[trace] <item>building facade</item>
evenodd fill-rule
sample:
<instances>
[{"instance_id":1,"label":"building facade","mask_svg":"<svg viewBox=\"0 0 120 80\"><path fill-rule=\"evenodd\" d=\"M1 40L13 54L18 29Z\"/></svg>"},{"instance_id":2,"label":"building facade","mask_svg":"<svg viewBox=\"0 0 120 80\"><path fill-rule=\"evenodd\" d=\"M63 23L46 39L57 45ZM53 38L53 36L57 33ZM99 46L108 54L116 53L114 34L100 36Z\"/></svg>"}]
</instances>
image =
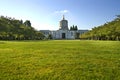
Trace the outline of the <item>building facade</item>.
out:
<instances>
[{"instance_id":1,"label":"building facade","mask_svg":"<svg viewBox=\"0 0 120 80\"><path fill-rule=\"evenodd\" d=\"M68 21L64 19L66 18L63 16L63 18L60 22L59 25L60 23L59 28L59 30L54 30L56 31L51 30L53 31L47 30L40 30L40 32L42 32L47 38L50 34L52 38L53 39L75 39L79 37L79 35L80 35L88 31L89 30L76 30L78 31L69 30L68 25Z\"/></svg>"}]
</instances>

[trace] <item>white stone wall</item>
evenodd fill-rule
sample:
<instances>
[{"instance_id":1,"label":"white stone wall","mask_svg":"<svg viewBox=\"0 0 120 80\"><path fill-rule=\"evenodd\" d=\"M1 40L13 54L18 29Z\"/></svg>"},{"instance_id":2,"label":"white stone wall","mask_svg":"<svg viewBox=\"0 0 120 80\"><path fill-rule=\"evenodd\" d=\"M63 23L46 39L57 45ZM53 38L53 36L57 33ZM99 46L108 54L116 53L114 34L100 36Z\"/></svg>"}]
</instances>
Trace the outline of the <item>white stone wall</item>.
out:
<instances>
[{"instance_id":1,"label":"white stone wall","mask_svg":"<svg viewBox=\"0 0 120 80\"><path fill-rule=\"evenodd\" d=\"M45 36L46 34L46 38L49 34L51 34L53 39L63 39L62 37L62 33L65 33L65 38L64 39L75 39L76 35L76 33L79 33L80 35L88 31L89 30L80 30L76 31L64 30L57 30L53 31L47 30L43 30L41 31Z\"/></svg>"},{"instance_id":2,"label":"white stone wall","mask_svg":"<svg viewBox=\"0 0 120 80\"><path fill-rule=\"evenodd\" d=\"M75 39L75 31L63 30L59 30L55 31L51 31L51 36L52 34L53 39L62 39L62 33L65 33L65 39Z\"/></svg>"}]
</instances>

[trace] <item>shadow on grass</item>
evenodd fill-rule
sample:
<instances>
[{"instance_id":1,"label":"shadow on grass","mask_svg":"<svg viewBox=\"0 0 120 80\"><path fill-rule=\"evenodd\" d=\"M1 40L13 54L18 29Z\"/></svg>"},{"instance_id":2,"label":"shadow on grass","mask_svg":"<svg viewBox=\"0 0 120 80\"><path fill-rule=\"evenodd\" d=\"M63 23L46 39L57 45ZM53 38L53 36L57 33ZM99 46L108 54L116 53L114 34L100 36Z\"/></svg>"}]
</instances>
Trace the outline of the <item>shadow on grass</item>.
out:
<instances>
[{"instance_id":1,"label":"shadow on grass","mask_svg":"<svg viewBox=\"0 0 120 80\"><path fill-rule=\"evenodd\" d=\"M5 44L5 42L1 42L0 40L0 44Z\"/></svg>"}]
</instances>

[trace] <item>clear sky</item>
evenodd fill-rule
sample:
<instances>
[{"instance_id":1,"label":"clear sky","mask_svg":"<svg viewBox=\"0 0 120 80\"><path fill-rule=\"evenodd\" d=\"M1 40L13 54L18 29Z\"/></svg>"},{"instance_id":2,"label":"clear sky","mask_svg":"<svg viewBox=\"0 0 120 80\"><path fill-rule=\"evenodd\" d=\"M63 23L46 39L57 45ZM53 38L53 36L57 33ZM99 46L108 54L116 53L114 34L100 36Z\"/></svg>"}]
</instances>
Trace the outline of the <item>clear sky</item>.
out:
<instances>
[{"instance_id":1,"label":"clear sky","mask_svg":"<svg viewBox=\"0 0 120 80\"><path fill-rule=\"evenodd\" d=\"M59 28L59 22L62 18L63 13L65 15L65 19L67 19L69 23L69 27L73 25L77 25L79 29L90 29L96 26L102 25L103 24L112 20L116 17L116 15L120 14L120 0L0 0L0 15L6 16L14 18L25 21L26 20L30 20L32 24L33 27L38 30L58 30Z\"/></svg>"}]
</instances>

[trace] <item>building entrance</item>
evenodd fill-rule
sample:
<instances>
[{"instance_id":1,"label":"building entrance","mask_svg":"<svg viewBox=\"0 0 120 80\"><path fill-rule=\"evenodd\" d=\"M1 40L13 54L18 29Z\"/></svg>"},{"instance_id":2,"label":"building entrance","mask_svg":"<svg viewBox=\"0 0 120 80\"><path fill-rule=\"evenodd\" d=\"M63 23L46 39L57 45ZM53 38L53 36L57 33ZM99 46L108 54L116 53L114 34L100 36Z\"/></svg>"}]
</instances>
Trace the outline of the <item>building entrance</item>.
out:
<instances>
[{"instance_id":1,"label":"building entrance","mask_svg":"<svg viewBox=\"0 0 120 80\"><path fill-rule=\"evenodd\" d=\"M66 38L65 33L62 33L62 39L65 39Z\"/></svg>"}]
</instances>

